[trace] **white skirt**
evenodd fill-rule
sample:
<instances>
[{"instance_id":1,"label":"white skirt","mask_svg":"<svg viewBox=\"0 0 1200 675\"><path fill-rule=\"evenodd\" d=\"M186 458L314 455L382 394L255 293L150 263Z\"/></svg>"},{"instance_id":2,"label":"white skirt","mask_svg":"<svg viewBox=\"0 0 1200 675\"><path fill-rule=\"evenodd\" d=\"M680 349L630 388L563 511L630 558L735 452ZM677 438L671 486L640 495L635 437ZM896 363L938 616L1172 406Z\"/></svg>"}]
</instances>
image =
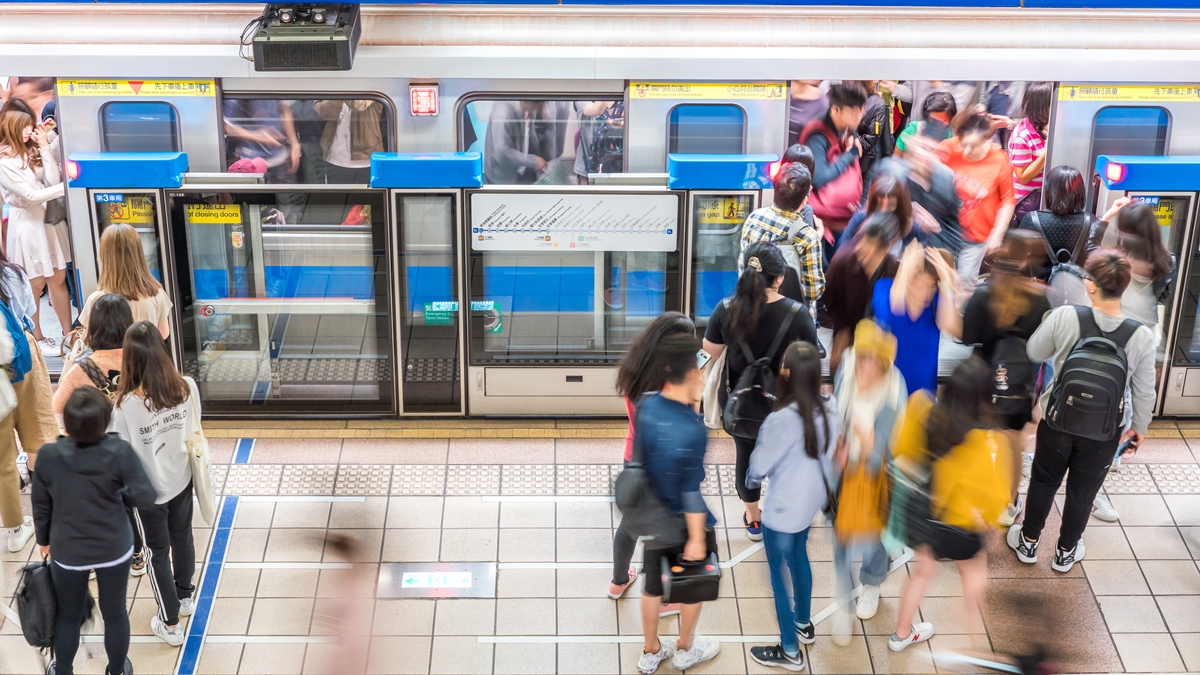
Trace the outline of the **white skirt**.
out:
<instances>
[{"instance_id":1,"label":"white skirt","mask_svg":"<svg viewBox=\"0 0 1200 675\"><path fill-rule=\"evenodd\" d=\"M68 227L65 221L52 226L43 224L44 210L39 208L28 210L10 206L10 213L6 245L8 259L13 263L22 267L30 278L37 277L52 277L56 270L65 269L71 260Z\"/></svg>"}]
</instances>

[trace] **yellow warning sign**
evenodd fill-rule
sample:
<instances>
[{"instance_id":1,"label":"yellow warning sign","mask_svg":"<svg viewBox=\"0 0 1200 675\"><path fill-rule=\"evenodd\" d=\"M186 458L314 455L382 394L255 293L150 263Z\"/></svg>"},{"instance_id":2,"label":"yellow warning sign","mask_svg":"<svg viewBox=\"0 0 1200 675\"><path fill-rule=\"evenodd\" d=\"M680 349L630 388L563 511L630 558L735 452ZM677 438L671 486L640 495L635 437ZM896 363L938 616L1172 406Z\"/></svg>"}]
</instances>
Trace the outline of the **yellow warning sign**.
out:
<instances>
[{"instance_id":1,"label":"yellow warning sign","mask_svg":"<svg viewBox=\"0 0 1200 675\"><path fill-rule=\"evenodd\" d=\"M147 196L127 196L126 202L111 202L107 204L109 215L110 223L121 223L133 225L146 225L154 223L153 201Z\"/></svg>"},{"instance_id":2,"label":"yellow warning sign","mask_svg":"<svg viewBox=\"0 0 1200 675\"><path fill-rule=\"evenodd\" d=\"M234 204L187 204L186 209L186 215L190 224L241 224L241 214L240 205Z\"/></svg>"},{"instance_id":3,"label":"yellow warning sign","mask_svg":"<svg viewBox=\"0 0 1200 675\"><path fill-rule=\"evenodd\" d=\"M696 198L696 219L698 225L739 225L743 223L749 214L750 198L747 194L737 196L705 196Z\"/></svg>"},{"instance_id":4,"label":"yellow warning sign","mask_svg":"<svg viewBox=\"0 0 1200 675\"><path fill-rule=\"evenodd\" d=\"M1102 101L1125 102L1200 102L1200 86L1139 85L1060 84L1058 101Z\"/></svg>"},{"instance_id":5,"label":"yellow warning sign","mask_svg":"<svg viewBox=\"0 0 1200 675\"><path fill-rule=\"evenodd\" d=\"M713 100L737 100L784 99L787 91L785 83L630 83L630 97L634 99L690 99Z\"/></svg>"},{"instance_id":6,"label":"yellow warning sign","mask_svg":"<svg viewBox=\"0 0 1200 675\"><path fill-rule=\"evenodd\" d=\"M124 96L147 97L215 97L215 82L211 80L183 80L161 81L129 80L57 80L58 96Z\"/></svg>"},{"instance_id":7,"label":"yellow warning sign","mask_svg":"<svg viewBox=\"0 0 1200 675\"><path fill-rule=\"evenodd\" d=\"M1171 199L1165 199L1160 201L1155 210L1155 214L1159 225L1164 227L1173 225L1175 214L1175 200Z\"/></svg>"}]
</instances>

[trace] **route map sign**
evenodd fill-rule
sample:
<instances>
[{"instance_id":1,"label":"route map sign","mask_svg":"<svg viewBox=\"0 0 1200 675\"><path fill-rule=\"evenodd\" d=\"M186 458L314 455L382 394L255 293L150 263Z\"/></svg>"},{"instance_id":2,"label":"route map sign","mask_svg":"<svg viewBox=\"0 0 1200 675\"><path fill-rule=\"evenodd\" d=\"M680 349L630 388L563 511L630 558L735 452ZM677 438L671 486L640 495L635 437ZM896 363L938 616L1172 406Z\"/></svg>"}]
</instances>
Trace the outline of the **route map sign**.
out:
<instances>
[{"instance_id":1,"label":"route map sign","mask_svg":"<svg viewBox=\"0 0 1200 675\"><path fill-rule=\"evenodd\" d=\"M475 251L535 251L558 252L585 251L644 251L671 252L677 249L679 222L679 195L673 194L584 193L580 194L524 192L484 192L471 194L471 246Z\"/></svg>"}]
</instances>

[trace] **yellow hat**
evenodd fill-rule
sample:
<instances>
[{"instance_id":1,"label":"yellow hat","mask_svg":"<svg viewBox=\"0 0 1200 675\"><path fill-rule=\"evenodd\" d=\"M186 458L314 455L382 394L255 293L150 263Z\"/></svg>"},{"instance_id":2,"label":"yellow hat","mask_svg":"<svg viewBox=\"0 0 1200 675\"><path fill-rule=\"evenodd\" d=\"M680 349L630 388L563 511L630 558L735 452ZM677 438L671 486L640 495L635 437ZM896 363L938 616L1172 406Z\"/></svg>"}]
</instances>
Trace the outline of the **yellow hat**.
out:
<instances>
[{"instance_id":1,"label":"yellow hat","mask_svg":"<svg viewBox=\"0 0 1200 675\"><path fill-rule=\"evenodd\" d=\"M895 337L881 328L872 320L865 319L860 321L856 327L854 337L854 347L856 356L860 357L867 356L876 358L886 367L893 364L897 348L897 342Z\"/></svg>"}]
</instances>

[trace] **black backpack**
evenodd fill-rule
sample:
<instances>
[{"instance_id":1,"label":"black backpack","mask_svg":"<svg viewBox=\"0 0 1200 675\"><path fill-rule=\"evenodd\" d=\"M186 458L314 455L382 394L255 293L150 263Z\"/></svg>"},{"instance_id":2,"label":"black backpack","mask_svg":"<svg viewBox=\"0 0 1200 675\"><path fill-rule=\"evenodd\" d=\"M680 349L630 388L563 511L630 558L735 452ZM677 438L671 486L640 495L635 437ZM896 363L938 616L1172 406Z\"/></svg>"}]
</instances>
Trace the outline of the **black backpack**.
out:
<instances>
[{"instance_id":1,"label":"black backpack","mask_svg":"<svg viewBox=\"0 0 1200 675\"><path fill-rule=\"evenodd\" d=\"M1034 389L1036 383L1038 368L1027 356L1027 340L1011 333L996 343L993 350L990 364L993 373L992 388L992 402L998 412L1004 415L1015 415L1024 413L1031 409Z\"/></svg>"},{"instance_id":2,"label":"black backpack","mask_svg":"<svg viewBox=\"0 0 1200 675\"><path fill-rule=\"evenodd\" d=\"M776 385L776 375L772 368L773 357L782 345L793 322L801 307L800 303L789 300L791 306L767 352L762 358L756 358L744 341L739 340L737 346L741 349L749 364L741 374L737 383L731 389L722 417L725 431L733 437L749 440L756 440L763 421L774 410Z\"/></svg>"},{"instance_id":3,"label":"black backpack","mask_svg":"<svg viewBox=\"0 0 1200 675\"><path fill-rule=\"evenodd\" d=\"M48 560L26 565L23 569L16 593L17 609L24 637L31 646L42 649L52 648L57 612L57 604Z\"/></svg>"},{"instance_id":4,"label":"black backpack","mask_svg":"<svg viewBox=\"0 0 1200 675\"><path fill-rule=\"evenodd\" d=\"M1128 379L1128 367L1125 346L1141 324L1127 318L1116 330L1109 333L1102 332L1096 324L1091 307L1075 307L1079 323L1080 336L1063 363L1052 390L1045 420L1051 428L1061 432L1093 440L1110 440L1116 437L1123 421L1125 396Z\"/></svg>"},{"instance_id":5,"label":"black backpack","mask_svg":"<svg viewBox=\"0 0 1200 675\"><path fill-rule=\"evenodd\" d=\"M623 128L613 126L607 118L597 121L588 157L587 168L588 173L619 173L623 171L623 152L624 132Z\"/></svg>"},{"instance_id":6,"label":"black backpack","mask_svg":"<svg viewBox=\"0 0 1200 675\"><path fill-rule=\"evenodd\" d=\"M622 515L622 526L632 537L645 539L644 545L650 549L668 548L684 544L687 539L687 525L684 517L669 510L655 490L646 469L642 446L643 433L642 406L639 402L634 414L634 439L630 462L618 476L614 484L614 500Z\"/></svg>"}]
</instances>

